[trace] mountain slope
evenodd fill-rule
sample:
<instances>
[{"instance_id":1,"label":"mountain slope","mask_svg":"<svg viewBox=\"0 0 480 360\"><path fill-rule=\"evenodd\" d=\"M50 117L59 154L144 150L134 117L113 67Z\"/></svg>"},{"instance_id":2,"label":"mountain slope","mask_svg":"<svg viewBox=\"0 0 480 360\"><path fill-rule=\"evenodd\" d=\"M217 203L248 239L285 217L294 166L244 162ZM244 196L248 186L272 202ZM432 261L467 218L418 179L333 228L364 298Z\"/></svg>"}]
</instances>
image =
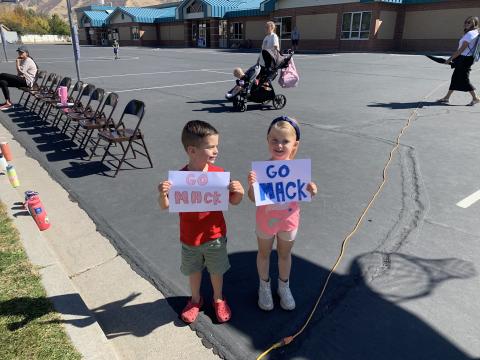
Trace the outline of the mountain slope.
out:
<instances>
[{"instance_id":1,"label":"mountain slope","mask_svg":"<svg viewBox=\"0 0 480 360\"><path fill-rule=\"evenodd\" d=\"M67 5L65 0L21 0L20 4L28 8L32 8L36 11L43 12L51 15L55 13L66 19L68 17L67 12ZM171 0L115 0L111 1L105 1L105 5L120 6L130 6L143 7L159 5L163 3L171 2ZM91 0L71 0L72 8L82 7L94 4Z\"/></svg>"}]
</instances>

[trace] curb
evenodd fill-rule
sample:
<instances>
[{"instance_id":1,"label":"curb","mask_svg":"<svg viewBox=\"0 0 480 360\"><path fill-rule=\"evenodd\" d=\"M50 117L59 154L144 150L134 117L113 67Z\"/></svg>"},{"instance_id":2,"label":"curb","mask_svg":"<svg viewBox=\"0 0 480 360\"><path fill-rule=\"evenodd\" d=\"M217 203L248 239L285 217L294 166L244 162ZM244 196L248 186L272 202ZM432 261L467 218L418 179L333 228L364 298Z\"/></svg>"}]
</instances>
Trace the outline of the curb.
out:
<instances>
[{"instance_id":1,"label":"curb","mask_svg":"<svg viewBox=\"0 0 480 360\"><path fill-rule=\"evenodd\" d=\"M39 231L30 215L25 216L24 212L19 209L18 203L23 201L23 192L28 189L22 184L19 188L12 188L6 174L0 177L1 200L6 206L14 225L19 233L22 244L32 264L39 269L42 284L46 290L48 298L52 301L54 307L63 321L64 327L74 346L81 354L84 359L120 359L106 337L96 319L94 314L86 305L51 246L45 233ZM13 163L22 182L21 173L26 174L26 168L21 163L26 159L25 150L15 141L4 127L0 125L0 136L7 139L14 155Z\"/></svg>"}]
</instances>

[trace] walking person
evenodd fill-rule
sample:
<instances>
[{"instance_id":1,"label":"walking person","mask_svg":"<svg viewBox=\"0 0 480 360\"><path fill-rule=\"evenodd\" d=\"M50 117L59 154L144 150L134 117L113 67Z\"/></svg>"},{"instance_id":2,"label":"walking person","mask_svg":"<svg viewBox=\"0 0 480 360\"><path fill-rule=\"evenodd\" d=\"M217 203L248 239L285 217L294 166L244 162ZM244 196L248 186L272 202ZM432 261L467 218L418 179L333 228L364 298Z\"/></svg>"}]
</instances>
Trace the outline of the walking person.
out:
<instances>
[{"instance_id":1,"label":"walking person","mask_svg":"<svg viewBox=\"0 0 480 360\"><path fill-rule=\"evenodd\" d=\"M268 21L265 25L266 36L263 40L262 45L262 50L273 50L280 51L280 46L279 39L275 31L276 27L274 21ZM269 68L271 64L266 64L261 53L258 60L259 65Z\"/></svg>"},{"instance_id":2,"label":"walking person","mask_svg":"<svg viewBox=\"0 0 480 360\"><path fill-rule=\"evenodd\" d=\"M458 49L452 54L450 58L446 60L446 64L453 64L454 70L451 79L449 90L445 96L438 100L440 103L447 104L449 103L450 97L454 91L469 92L472 97L471 102L467 105L472 106L480 102L480 99L477 95L473 86L470 82L469 76L474 59L474 54L477 43L479 39L479 18L471 16L466 19L464 23L464 36L460 39Z\"/></svg>"},{"instance_id":3,"label":"walking person","mask_svg":"<svg viewBox=\"0 0 480 360\"><path fill-rule=\"evenodd\" d=\"M18 56L16 60L16 65L17 75L2 73L0 75L0 87L5 98L5 103L0 106L0 110L4 111L13 107L10 97L9 87L30 87L33 85L37 71L37 65L30 56L28 49L24 46L20 46L17 50Z\"/></svg>"},{"instance_id":4,"label":"walking person","mask_svg":"<svg viewBox=\"0 0 480 360\"><path fill-rule=\"evenodd\" d=\"M113 41L113 45L112 45L114 53L114 58L117 59L118 59L119 45L118 41L116 39Z\"/></svg>"},{"instance_id":5,"label":"walking person","mask_svg":"<svg viewBox=\"0 0 480 360\"><path fill-rule=\"evenodd\" d=\"M293 51L297 51L299 42L300 34L296 26L295 26L292 32L291 33L291 37L292 49Z\"/></svg>"}]
</instances>

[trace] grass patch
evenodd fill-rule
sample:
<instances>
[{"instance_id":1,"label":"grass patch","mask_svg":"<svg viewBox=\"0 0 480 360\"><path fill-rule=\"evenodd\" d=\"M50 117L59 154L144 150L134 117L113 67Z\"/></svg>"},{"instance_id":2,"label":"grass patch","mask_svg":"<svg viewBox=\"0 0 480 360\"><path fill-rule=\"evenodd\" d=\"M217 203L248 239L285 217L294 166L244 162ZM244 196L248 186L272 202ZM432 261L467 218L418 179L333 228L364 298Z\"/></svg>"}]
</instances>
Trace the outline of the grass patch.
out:
<instances>
[{"instance_id":1,"label":"grass patch","mask_svg":"<svg viewBox=\"0 0 480 360\"><path fill-rule=\"evenodd\" d=\"M4 360L17 359L81 359L81 356L72 345L61 324L61 320L48 299L41 283L39 274L29 261L23 249L17 231L8 217L4 205L0 202L0 355L0 359Z\"/></svg>"}]
</instances>

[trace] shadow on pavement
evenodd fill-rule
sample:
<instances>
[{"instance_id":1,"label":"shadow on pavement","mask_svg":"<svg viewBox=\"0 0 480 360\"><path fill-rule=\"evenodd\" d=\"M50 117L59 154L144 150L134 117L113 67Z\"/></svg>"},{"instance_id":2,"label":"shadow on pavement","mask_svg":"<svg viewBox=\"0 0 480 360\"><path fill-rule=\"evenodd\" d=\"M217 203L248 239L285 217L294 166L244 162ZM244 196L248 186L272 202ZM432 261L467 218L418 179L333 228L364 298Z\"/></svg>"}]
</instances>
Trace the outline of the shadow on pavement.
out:
<instances>
[{"instance_id":1,"label":"shadow on pavement","mask_svg":"<svg viewBox=\"0 0 480 360\"><path fill-rule=\"evenodd\" d=\"M437 286L448 280L471 278L477 273L471 263L455 258L427 259L401 254L391 254L375 252L359 256L353 261L348 274L333 276L318 309L306 330L291 345L273 351L267 359L366 359L373 360L396 359L471 359L456 346L418 317L398 305L403 302L432 294ZM211 342L228 359L253 359L277 341L298 331L305 322L319 294L327 275L327 270L299 257L294 257L291 285L297 304L296 310L289 312L282 310L275 295L275 309L270 312L261 311L257 305L257 279L255 263L256 252L230 254L232 268L225 277L225 293L233 312L231 322L220 325L212 324L211 288L208 277L204 277L202 292L206 301L202 313L192 328L200 332L204 339ZM177 316L187 301L187 297L171 297L147 303L131 304L141 294L133 293L126 298L91 309L108 338L130 335L145 337L159 327L172 322L177 326L186 326ZM15 331L52 310L46 305L48 300L52 301L60 313L83 316L79 319L61 321L81 328L95 322L77 294L68 294L46 298L18 298L0 302L0 316L19 316L24 318L6 325L10 331ZM272 269L272 279L277 278L277 272ZM276 264L276 258L272 255L272 264ZM271 283L276 290L276 281Z\"/></svg>"},{"instance_id":2,"label":"shadow on pavement","mask_svg":"<svg viewBox=\"0 0 480 360\"><path fill-rule=\"evenodd\" d=\"M460 105L447 104L436 101L431 102L419 101L417 102L407 102L403 103L399 102L381 103L377 103L366 105L369 107L378 107L391 109L395 110L406 109L416 109L417 107L421 108L425 107L438 106L444 107L453 106L466 106L459 104Z\"/></svg>"}]
</instances>

